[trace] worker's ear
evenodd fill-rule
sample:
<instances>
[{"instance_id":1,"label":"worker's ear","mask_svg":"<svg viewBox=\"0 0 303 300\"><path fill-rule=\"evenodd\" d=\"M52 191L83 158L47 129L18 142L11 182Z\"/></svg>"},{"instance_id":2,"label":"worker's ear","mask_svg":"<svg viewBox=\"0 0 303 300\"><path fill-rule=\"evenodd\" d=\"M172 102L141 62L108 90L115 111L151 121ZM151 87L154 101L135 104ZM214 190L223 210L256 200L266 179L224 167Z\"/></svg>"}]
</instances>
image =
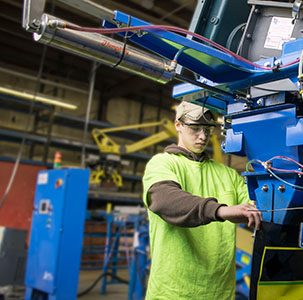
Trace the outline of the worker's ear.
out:
<instances>
[{"instance_id":1,"label":"worker's ear","mask_svg":"<svg viewBox=\"0 0 303 300\"><path fill-rule=\"evenodd\" d=\"M177 132L180 132L181 131L181 127L182 125L180 121L176 120L175 123L175 127Z\"/></svg>"}]
</instances>

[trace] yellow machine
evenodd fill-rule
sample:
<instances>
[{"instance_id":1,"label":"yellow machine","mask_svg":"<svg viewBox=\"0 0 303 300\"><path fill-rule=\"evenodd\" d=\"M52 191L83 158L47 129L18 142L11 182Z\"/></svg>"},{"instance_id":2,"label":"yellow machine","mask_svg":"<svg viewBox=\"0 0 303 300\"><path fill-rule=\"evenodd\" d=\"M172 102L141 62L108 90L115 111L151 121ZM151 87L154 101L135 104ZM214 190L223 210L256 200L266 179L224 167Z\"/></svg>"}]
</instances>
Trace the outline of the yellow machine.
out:
<instances>
[{"instance_id":1,"label":"yellow machine","mask_svg":"<svg viewBox=\"0 0 303 300\"><path fill-rule=\"evenodd\" d=\"M177 137L177 133L173 122L167 119L162 119L162 120L154 122L122 126L104 129L98 129L96 128L92 130L92 135L94 140L98 147L101 154L105 154L107 153L119 155L136 152L159 143L173 137ZM160 127L163 129L158 132L131 144L121 145L116 142L108 135L115 132L133 129L149 128L152 127ZM91 172L91 183L97 185L101 184L102 180L110 177L117 187L122 187L122 178L118 171L113 169L113 170L109 172L100 167L98 167ZM213 146L213 158L219 162L223 162L223 159L219 141L217 135L215 134L210 138Z\"/></svg>"},{"instance_id":2,"label":"yellow machine","mask_svg":"<svg viewBox=\"0 0 303 300\"><path fill-rule=\"evenodd\" d=\"M91 171L90 180L90 184L97 186L101 184L101 182L104 182L104 180L109 180L113 182L115 186L119 188L122 187L123 183L122 181L122 177L117 169L111 168L109 169L103 166L99 165L95 168L95 169Z\"/></svg>"},{"instance_id":3,"label":"yellow machine","mask_svg":"<svg viewBox=\"0 0 303 300\"><path fill-rule=\"evenodd\" d=\"M172 137L176 137L177 135L173 122L167 119L162 120L157 122L152 122L140 124L130 125L123 126L105 129L93 129L92 133L94 140L98 147L101 153L123 154L132 153L143 149L161 142ZM119 131L122 131L132 129L138 129L152 127L162 126L164 129L139 141L126 145L120 145L111 139L107 134Z\"/></svg>"}]
</instances>

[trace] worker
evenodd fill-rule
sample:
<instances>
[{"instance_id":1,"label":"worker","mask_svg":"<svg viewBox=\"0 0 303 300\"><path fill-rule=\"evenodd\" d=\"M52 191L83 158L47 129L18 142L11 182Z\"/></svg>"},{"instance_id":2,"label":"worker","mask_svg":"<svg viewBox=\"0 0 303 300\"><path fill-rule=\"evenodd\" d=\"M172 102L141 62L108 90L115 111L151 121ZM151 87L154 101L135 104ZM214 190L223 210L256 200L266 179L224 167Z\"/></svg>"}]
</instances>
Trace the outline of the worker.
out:
<instances>
[{"instance_id":1,"label":"worker","mask_svg":"<svg viewBox=\"0 0 303 300\"><path fill-rule=\"evenodd\" d=\"M261 222L261 214L249 201L247 188L242 177L234 170L209 158L205 151L215 126L214 117L210 110L187 102L182 102L176 109L175 127L178 134L178 144L166 147L164 153L156 154L147 164L143 178L144 194L144 202L148 209L150 226L151 268L146 297L147 300L161 299L166 300L230 300L235 298L235 245L236 223L247 223L249 227L259 229Z\"/></svg>"}]
</instances>

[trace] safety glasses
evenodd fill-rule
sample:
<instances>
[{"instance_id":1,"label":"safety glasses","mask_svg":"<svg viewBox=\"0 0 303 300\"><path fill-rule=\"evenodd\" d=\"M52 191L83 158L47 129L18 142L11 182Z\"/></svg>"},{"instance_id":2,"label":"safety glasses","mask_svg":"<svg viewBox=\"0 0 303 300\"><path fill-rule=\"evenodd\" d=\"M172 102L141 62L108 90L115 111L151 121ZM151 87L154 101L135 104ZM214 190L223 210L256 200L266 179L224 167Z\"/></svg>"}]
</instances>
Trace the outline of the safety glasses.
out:
<instances>
[{"instance_id":1,"label":"safety glasses","mask_svg":"<svg viewBox=\"0 0 303 300\"><path fill-rule=\"evenodd\" d=\"M200 134L202 132L206 135L211 135L213 133L215 126L216 125L209 125L201 124L189 123L181 121L181 124L186 126L190 131L191 133L196 134Z\"/></svg>"}]
</instances>

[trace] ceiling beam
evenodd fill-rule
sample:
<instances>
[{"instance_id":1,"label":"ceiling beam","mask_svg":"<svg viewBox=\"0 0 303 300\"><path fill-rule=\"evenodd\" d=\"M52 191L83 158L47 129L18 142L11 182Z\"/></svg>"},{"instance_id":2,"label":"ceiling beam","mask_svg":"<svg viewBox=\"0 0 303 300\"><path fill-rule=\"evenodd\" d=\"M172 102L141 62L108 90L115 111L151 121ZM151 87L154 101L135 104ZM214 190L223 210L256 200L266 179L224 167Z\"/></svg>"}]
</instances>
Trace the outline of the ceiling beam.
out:
<instances>
[{"instance_id":1,"label":"ceiling beam","mask_svg":"<svg viewBox=\"0 0 303 300\"><path fill-rule=\"evenodd\" d=\"M118 10L144 20L151 23L156 24L173 25L169 22L165 21L161 23L161 21L159 24L159 18L151 15L153 13L151 12L144 12L144 8L142 6L141 9L137 9L132 6L130 1L123 1L122 5L121 2L109 0L97 0L99 1L94 1L96 2L103 5L103 6L108 8L112 10Z\"/></svg>"},{"instance_id":2,"label":"ceiling beam","mask_svg":"<svg viewBox=\"0 0 303 300\"><path fill-rule=\"evenodd\" d=\"M154 5L154 6L150 11L150 13L153 13L158 15L158 22L163 23L164 20L174 25L177 25L182 27L186 27L188 26L188 22L182 18L174 15L175 14L171 14L171 11L175 9L172 6L171 8L167 10L162 8L162 6L158 5ZM141 3L141 0L130 0L134 3L142 7L140 3Z\"/></svg>"}]
</instances>

